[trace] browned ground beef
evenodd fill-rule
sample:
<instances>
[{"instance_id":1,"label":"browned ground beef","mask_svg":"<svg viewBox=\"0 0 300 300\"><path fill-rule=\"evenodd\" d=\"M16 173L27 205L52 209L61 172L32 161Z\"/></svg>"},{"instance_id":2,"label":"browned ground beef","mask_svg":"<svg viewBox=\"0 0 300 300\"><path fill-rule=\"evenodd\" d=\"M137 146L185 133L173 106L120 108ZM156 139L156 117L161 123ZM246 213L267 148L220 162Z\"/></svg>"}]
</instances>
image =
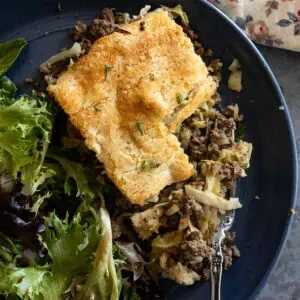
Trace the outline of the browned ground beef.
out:
<instances>
[{"instance_id":1,"label":"browned ground beef","mask_svg":"<svg viewBox=\"0 0 300 300\"><path fill-rule=\"evenodd\" d=\"M200 162L204 159L217 160L222 149L230 147L234 141L233 133L236 129L237 125L243 119L234 106L230 106L220 111L215 111L207 116L200 115L198 110L182 124L182 129L186 128L192 132L185 151L189 156L192 163L196 164L198 173L188 181L192 184L204 187L205 181L200 171ZM161 192L160 197L165 199L170 204L165 208L165 212L173 206L178 206L178 212L169 215L165 213L161 218L160 234L177 230L182 216L188 216L193 225L197 227L197 220L204 214L202 205L198 202L182 193L183 185L179 183L167 187ZM79 21L74 27L71 33L72 40L80 43L85 54L96 40L117 30L125 35L129 33L118 27L128 21L128 16L116 12L112 9L106 8L101 11L99 16L95 18L91 24L87 25ZM186 229L184 239L172 259L176 260L199 274L201 279L210 279L210 258L213 252L211 245L207 244L201 233ZM214 59L211 49L205 50L199 41L198 35L190 28L180 23L184 31L194 44L196 53L202 57L214 77L220 80L222 64L219 59ZM124 229L117 218L122 213L132 213L142 209L132 205L119 193L111 211L113 215L112 227L115 239L131 239L130 234L124 233ZM225 194L241 174L241 170L237 163L226 164L219 170L222 181L222 188ZM137 289L143 299L159 299L162 297L157 293L149 274L144 274L136 283ZM233 258L239 257L240 253L234 244L235 234L228 233L223 243L224 265L225 270L232 264ZM41 71L46 82L51 82L57 79L69 66L70 61L67 59ZM142 248L151 249L150 243L140 241ZM203 127L197 128L196 124L204 120L208 123ZM145 24L140 23L140 30L145 30ZM215 95L216 102L220 102L220 95Z\"/></svg>"},{"instance_id":2,"label":"browned ground beef","mask_svg":"<svg viewBox=\"0 0 300 300\"><path fill-rule=\"evenodd\" d=\"M77 23L74 27L71 32L71 36L74 42L79 42L83 50L82 54L86 53L90 49L92 45L97 39L105 36L113 32L118 29L119 22L121 22L121 18L117 18L113 10L109 8L104 8L101 12L98 17L93 20L92 24L87 25L79 21ZM46 84L52 83L67 69L70 64L70 59L66 59L55 64L50 67L44 68L40 70L44 76L44 80Z\"/></svg>"},{"instance_id":3,"label":"browned ground beef","mask_svg":"<svg viewBox=\"0 0 300 300\"><path fill-rule=\"evenodd\" d=\"M196 265L200 263L205 258L210 258L213 253L212 248L206 244L202 235L200 232L192 232L191 230L187 230L185 234L183 242L180 245L180 256L179 258L181 262L185 265Z\"/></svg>"}]
</instances>

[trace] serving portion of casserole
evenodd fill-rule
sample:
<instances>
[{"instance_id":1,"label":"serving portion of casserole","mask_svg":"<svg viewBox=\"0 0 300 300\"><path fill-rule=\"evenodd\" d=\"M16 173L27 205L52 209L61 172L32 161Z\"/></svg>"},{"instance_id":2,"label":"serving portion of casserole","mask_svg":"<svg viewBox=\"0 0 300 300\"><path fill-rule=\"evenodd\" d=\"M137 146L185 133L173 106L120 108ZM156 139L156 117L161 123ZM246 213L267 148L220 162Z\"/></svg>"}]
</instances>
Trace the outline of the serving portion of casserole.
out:
<instances>
[{"instance_id":1,"label":"serving portion of casserole","mask_svg":"<svg viewBox=\"0 0 300 300\"><path fill-rule=\"evenodd\" d=\"M133 203L143 204L148 200L158 196L159 192L167 185L188 179L193 173L193 166L189 163L188 156L184 154L177 137L173 134L178 126L200 106L207 102L211 102L217 86L200 56L195 53L193 45L182 29L169 15L165 10L148 14L142 19L123 26L117 31L96 41L90 51L64 73L49 89L85 139L86 145L97 154L98 159L103 162L108 175L125 196Z\"/></svg>"}]
</instances>

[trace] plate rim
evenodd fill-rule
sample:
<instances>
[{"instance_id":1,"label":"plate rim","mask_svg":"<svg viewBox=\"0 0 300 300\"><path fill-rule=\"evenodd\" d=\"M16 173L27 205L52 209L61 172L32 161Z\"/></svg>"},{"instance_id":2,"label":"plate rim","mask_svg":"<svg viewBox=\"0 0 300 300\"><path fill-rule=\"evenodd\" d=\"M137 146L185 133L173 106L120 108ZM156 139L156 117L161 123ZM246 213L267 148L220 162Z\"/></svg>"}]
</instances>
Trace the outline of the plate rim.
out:
<instances>
[{"instance_id":1,"label":"plate rim","mask_svg":"<svg viewBox=\"0 0 300 300\"><path fill-rule=\"evenodd\" d=\"M234 21L216 6L209 2L210 0L196 0L195 2L199 3L212 11L235 31L238 35L240 39L242 39L246 46L253 54L253 56L257 58L259 64L263 66L264 72L269 81L271 89L275 92L279 100L284 107L283 113L286 121L289 135L288 138L289 139L292 153L291 157L292 167L291 174L293 178L292 184L291 195L289 199L289 203L290 209L295 209L297 200L298 178L297 152L296 143L296 139L292 121L286 101L278 82L273 72L260 51L256 46ZM292 223L295 217L291 214L286 216L285 227L282 234L280 242L277 246L276 252L262 278L250 294L248 300L254 300L258 296L265 286L269 277L281 258L283 250L290 233ZM9 30L4 30L3 35L1 35L0 40L5 37L10 35ZM186 0L175 0L179 4L184 4Z\"/></svg>"},{"instance_id":2,"label":"plate rim","mask_svg":"<svg viewBox=\"0 0 300 300\"><path fill-rule=\"evenodd\" d=\"M265 73L269 79L272 88L275 92L284 107L284 111L283 111L287 124L292 153L292 174L293 178L291 195L290 200L290 209L295 209L297 200L298 178L297 156L296 139L292 121L286 101L278 82L273 72L260 51L250 39L233 20L217 7L207 0L198 0L196 1L212 10L239 34L240 38L244 40L245 44L247 45L257 58L260 64L264 66ZM261 281L257 285L250 296L249 300L255 299L260 293L265 286L269 277L279 261L282 255L283 250L289 235L294 216L291 214L286 217L285 228L281 240L277 247L275 256L273 257L271 262Z\"/></svg>"}]
</instances>

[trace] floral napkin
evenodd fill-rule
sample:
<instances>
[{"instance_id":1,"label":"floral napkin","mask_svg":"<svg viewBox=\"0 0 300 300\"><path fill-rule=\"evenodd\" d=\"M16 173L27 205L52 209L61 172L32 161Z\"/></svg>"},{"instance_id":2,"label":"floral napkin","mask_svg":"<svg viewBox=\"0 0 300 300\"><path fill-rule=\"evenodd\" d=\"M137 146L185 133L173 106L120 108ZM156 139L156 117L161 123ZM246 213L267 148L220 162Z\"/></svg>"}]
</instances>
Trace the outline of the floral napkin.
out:
<instances>
[{"instance_id":1,"label":"floral napkin","mask_svg":"<svg viewBox=\"0 0 300 300\"><path fill-rule=\"evenodd\" d=\"M240 26L253 41L267 45L284 48L296 51L300 51L300 0L208 0L216 5L234 20L234 22Z\"/></svg>"}]
</instances>

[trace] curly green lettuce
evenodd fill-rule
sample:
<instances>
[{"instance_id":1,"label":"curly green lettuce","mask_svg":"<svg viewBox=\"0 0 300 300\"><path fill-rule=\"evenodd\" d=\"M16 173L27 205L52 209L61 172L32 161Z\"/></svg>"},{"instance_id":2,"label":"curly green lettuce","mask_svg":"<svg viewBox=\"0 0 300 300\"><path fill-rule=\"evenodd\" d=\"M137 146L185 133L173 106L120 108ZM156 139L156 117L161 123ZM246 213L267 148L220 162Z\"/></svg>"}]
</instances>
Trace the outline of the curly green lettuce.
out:
<instances>
[{"instance_id":1,"label":"curly green lettuce","mask_svg":"<svg viewBox=\"0 0 300 300\"><path fill-rule=\"evenodd\" d=\"M130 284L130 283L125 277L122 281L122 295L121 299L124 300L140 300L140 298L137 293L136 290L136 288Z\"/></svg>"},{"instance_id":2,"label":"curly green lettuce","mask_svg":"<svg viewBox=\"0 0 300 300\"><path fill-rule=\"evenodd\" d=\"M100 216L102 224L102 238L95 253L95 257L93 263L93 268L89 275L87 280L81 291L78 295L76 299L79 300L88 300L92 299L111 300L118 300L121 292L122 282L120 275L120 273L117 268L113 257L113 244L111 224L110 218L108 212L104 209L100 208Z\"/></svg>"},{"instance_id":3,"label":"curly green lettuce","mask_svg":"<svg viewBox=\"0 0 300 300\"><path fill-rule=\"evenodd\" d=\"M47 300L58 300L68 287L75 276L85 276L92 268L92 256L98 245L101 235L101 219L92 216L88 217L83 220L80 214L75 215L69 223L68 216L64 220L60 220L55 213L51 213L49 217L45 220L45 230L39 237L40 241L48 251L49 255L49 263L43 266L35 265L31 265L27 267L18 267L15 258L21 253L12 252L13 247L4 247L7 254L14 257L8 260L1 257L0 262L0 274L1 278L0 293L7 295L16 295L23 299L38 300L42 299Z\"/></svg>"},{"instance_id":4,"label":"curly green lettuce","mask_svg":"<svg viewBox=\"0 0 300 300\"><path fill-rule=\"evenodd\" d=\"M51 266L51 271L45 276L42 284L40 287L39 295L42 295L42 299L53 300L59 299L61 294L66 290L75 276L84 275L88 273L92 267L91 263L92 255L101 239L101 220L91 217L82 222L80 214L75 215L73 219L69 224L67 216L63 222L53 213L52 213L46 223L46 230L41 236L41 241L48 251L52 261Z\"/></svg>"},{"instance_id":5,"label":"curly green lettuce","mask_svg":"<svg viewBox=\"0 0 300 300\"><path fill-rule=\"evenodd\" d=\"M4 76L2 77L0 77L0 110L12 104L14 100L15 92L16 94L17 89L14 83L8 78Z\"/></svg>"},{"instance_id":6,"label":"curly green lettuce","mask_svg":"<svg viewBox=\"0 0 300 300\"><path fill-rule=\"evenodd\" d=\"M114 257L115 247L113 244L110 218L108 212L102 207L98 213L90 206L90 213L82 217L78 212L70 222L68 216L63 220L59 219L55 213L51 213L45 221L45 230L39 237L40 241L48 251L49 256L48 263L42 266L34 264L34 262L27 267L19 267L17 264L17 258L22 254L22 249L15 245L13 241L6 237L0 238L0 247L3 251L2 256L0 250L0 294L17 296L25 300L59 300L75 278L82 278L84 283L76 299L85 299L118 300L121 293L122 283L124 284L122 298L134 300L139 299L134 288L130 286L129 282L122 280L118 262Z\"/></svg>"},{"instance_id":7,"label":"curly green lettuce","mask_svg":"<svg viewBox=\"0 0 300 300\"><path fill-rule=\"evenodd\" d=\"M27 43L25 39L21 38L15 40L6 42L4 43L0 43L0 78L4 73L8 72L7 71L12 65L15 62L19 55L22 50Z\"/></svg>"},{"instance_id":8,"label":"curly green lettuce","mask_svg":"<svg viewBox=\"0 0 300 300\"><path fill-rule=\"evenodd\" d=\"M33 204L30 210L36 214L36 215L49 204L52 211L54 208L59 216L64 216L67 211L70 213L79 212L81 213L89 210L90 205L95 201L100 200L99 203L104 199L103 193L106 186L106 183L102 176L98 174L99 172L97 165L90 165L82 164L70 159L65 151L61 151L56 148L50 147L47 153L46 158L40 171L40 180L35 181L38 187L38 191L32 196Z\"/></svg>"},{"instance_id":9,"label":"curly green lettuce","mask_svg":"<svg viewBox=\"0 0 300 300\"><path fill-rule=\"evenodd\" d=\"M15 85L5 77L0 78L0 172L6 171L15 178L20 174L23 185L23 192L26 196L34 194L40 184L43 180L40 176L40 172L50 141L50 137L53 125L53 113L50 108L45 95L39 95L34 92L31 96L23 95L16 99L14 97L16 90Z\"/></svg>"},{"instance_id":10,"label":"curly green lettuce","mask_svg":"<svg viewBox=\"0 0 300 300\"><path fill-rule=\"evenodd\" d=\"M80 197L84 199L93 200L95 196L95 192L93 190L91 186L91 181L94 181L94 178L91 177L87 169L84 165L77 162L71 160L64 156L63 153L53 150L48 152L47 157L48 157L58 162L61 167L63 168L63 172L59 172L64 175L64 190L67 195L71 195L72 188L71 179L73 179L76 185L77 192L76 193L76 197Z\"/></svg>"}]
</instances>

